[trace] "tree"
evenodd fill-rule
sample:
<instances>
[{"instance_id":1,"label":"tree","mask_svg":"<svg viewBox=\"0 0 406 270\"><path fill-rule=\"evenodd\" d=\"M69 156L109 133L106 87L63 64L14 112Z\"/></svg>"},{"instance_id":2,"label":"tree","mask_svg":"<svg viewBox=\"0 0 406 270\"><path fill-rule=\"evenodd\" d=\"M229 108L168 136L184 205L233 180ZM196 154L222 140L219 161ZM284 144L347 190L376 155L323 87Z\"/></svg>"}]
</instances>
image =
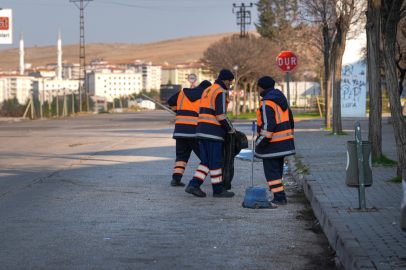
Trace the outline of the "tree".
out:
<instances>
[{"instance_id":1,"label":"tree","mask_svg":"<svg viewBox=\"0 0 406 270\"><path fill-rule=\"evenodd\" d=\"M295 50L291 47L294 43L297 28L295 26L297 19L298 10L299 8L297 0L259 0L257 4L259 15L259 20L258 24L255 24L256 28L260 35L269 39L269 40L278 42L282 50L290 49Z\"/></svg>"},{"instance_id":2,"label":"tree","mask_svg":"<svg viewBox=\"0 0 406 270\"><path fill-rule=\"evenodd\" d=\"M367 37L367 56L368 76L370 101L369 124L369 128L368 139L372 142L371 151L372 157L379 158L382 156L382 102L381 79L380 62L381 64L380 55L380 16L381 0L368 0L366 16L367 15L366 33Z\"/></svg>"},{"instance_id":3,"label":"tree","mask_svg":"<svg viewBox=\"0 0 406 270\"><path fill-rule=\"evenodd\" d=\"M406 6L402 7L403 0L381 0L381 18L384 59L385 73L390 103L392 121L394 130L397 149L398 163L397 172L397 176L401 178L402 176L402 167L406 165L406 128L401 109L398 80L396 70L395 44L396 40L398 23L406 14Z\"/></svg>"},{"instance_id":4,"label":"tree","mask_svg":"<svg viewBox=\"0 0 406 270\"><path fill-rule=\"evenodd\" d=\"M270 63L278 56L278 51L274 43L265 38L249 35L243 39L238 36L232 36L226 37L212 44L204 51L201 63L214 74L218 74L224 68L232 70L233 65L238 65L238 81L245 81L254 77L258 78L265 75L275 74L273 79L279 79L280 72L277 72L277 66ZM235 105L233 109L233 114L235 114ZM232 99L235 100L235 94ZM237 80L235 85L238 85Z\"/></svg>"},{"instance_id":5,"label":"tree","mask_svg":"<svg viewBox=\"0 0 406 270\"><path fill-rule=\"evenodd\" d=\"M347 36L350 30L351 25L357 26L364 15L364 8L361 2L356 0L342 0L337 2L336 6L337 10L337 18L335 23L336 29L336 35L332 47L330 66L331 71L329 75L328 84L333 83L333 133L338 133L342 132L341 111L341 77L342 63L344 52L345 52ZM353 31L354 35L357 31Z\"/></svg>"},{"instance_id":6,"label":"tree","mask_svg":"<svg viewBox=\"0 0 406 270\"><path fill-rule=\"evenodd\" d=\"M325 104L327 105L331 97L331 83L328 83L328 79L330 74L330 59L331 51L335 30L334 26L336 17L335 0L303 0L301 3L301 13L299 17L304 24L308 25L308 27L304 27L303 35L304 41L319 50L323 55L324 83L324 96L326 101ZM331 128L331 106L325 106L325 123L327 128ZM322 76L319 81L323 81Z\"/></svg>"}]
</instances>

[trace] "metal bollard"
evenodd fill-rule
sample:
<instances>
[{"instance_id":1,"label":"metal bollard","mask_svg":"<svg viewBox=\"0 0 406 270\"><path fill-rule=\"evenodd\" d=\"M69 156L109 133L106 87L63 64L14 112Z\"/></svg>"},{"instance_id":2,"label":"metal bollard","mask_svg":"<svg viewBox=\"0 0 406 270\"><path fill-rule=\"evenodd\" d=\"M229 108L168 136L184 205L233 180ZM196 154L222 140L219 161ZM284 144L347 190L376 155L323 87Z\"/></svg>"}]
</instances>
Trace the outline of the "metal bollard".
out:
<instances>
[{"instance_id":1,"label":"metal bollard","mask_svg":"<svg viewBox=\"0 0 406 270\"><path fill-rule=\"evenodd\" d=\"M361 129L359 121L355 121L355 137L356 141L349 141L347 144L347 156L346 179L346 184L351 187L358 187L359 199L359 207L361 211L366 211L365 191L365 187L368 187L372 185L372 177L371 154L371 142L367 141L362 141L361 133Z\"/></svg>"},{"instance_id":2,"label":"metal bollard","mask_svg":"<svg viewBox=\"0 0 406 270\"><path fill-rule=\"evenodd\" d=\"M400 226L404 232L405 230L406 232L406 167L403 167L402 170L402 185L403 195L403 199L401 203L401 211Z\"/></svg>"}]
</instances>

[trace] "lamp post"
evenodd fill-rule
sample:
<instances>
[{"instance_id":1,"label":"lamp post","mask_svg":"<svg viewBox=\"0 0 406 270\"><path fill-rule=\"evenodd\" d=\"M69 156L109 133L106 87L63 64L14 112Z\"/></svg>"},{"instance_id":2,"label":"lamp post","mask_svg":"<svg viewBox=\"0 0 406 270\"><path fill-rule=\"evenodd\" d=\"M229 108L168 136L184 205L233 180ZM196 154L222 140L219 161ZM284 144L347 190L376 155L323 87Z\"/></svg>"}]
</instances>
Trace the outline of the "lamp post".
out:
<instances>
[{"instance_id":1,"label":"lamp post","mask_svg":"<svg viewBox=\"0 0 406 270\"><path fill-rule=\"evenodd\" d=\"M238 84L238 79L237 74L239 67L236 63L234 66L233 64L233 69L235 72L235 83L234 96L233 98L236 102L236 117L238 120L239 112L239 108L240 106L239 101Z\"/></svg>"}]
</instances>

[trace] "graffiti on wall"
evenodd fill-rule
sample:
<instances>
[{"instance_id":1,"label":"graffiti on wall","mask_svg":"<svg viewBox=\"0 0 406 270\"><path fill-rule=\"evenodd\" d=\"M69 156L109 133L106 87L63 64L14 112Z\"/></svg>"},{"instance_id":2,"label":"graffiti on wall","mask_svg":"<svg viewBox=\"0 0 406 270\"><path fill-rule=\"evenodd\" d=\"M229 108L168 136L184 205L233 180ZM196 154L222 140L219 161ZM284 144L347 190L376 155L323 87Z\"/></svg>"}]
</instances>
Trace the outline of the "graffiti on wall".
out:
<instances>
[{"instance_id":1,"label":"graffiti on wall","mask_svg":"<svg viewBox=\"0 0 406 270\"><path fill-rule=\"evenodd\" d=\"M357 109L365 106L365 99L364 97L366 93L366 78L365 73L363 70L356 72L353 71L357 70L354 65L347 65L343 67L342 71L341 84L341 106L342 110L349 109Z\"/></svg>"}]
</instances>

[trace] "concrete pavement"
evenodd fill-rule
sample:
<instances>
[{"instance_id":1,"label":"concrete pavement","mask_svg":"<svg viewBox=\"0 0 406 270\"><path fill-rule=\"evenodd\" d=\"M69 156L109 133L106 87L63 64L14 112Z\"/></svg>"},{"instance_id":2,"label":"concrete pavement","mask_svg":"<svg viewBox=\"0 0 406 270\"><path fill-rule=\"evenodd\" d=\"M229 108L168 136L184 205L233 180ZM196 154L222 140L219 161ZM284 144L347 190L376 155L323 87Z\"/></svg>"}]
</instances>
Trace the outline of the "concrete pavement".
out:
<instances>
[{"instance_id":1,"label":"concrete pavement","mask_svg":"<svg viewBox=\"0 0 406 270\"><path fill-rule=\"evenodd\" d=\"M301 121L296 118L295 129L295 143L298 155L289 159L290 166L296 180L302 184L306 195L313 207L315 213L331 245L335 250L345 269L406 269L406 232L402 232L399 224L400 220L401 184L386 181L396 177L396 167L387 167L380 165L372 165L373 185L366 189L366 212L359 212L358 190L345 185L347 141L355 141L354 123L356 119L347 119L343 121L343 131L350 135L344 136L327 135L332 131L323 131L324 120L320 119L307 120ZM383 142L383 153L390 159L397 160L395 140L392 126L384 118L382 122ZM360 120L363 141L368 139L368 120ZM309 166L309 174L305 175L298 173L298 161Z\"/></svg>"}]
</instances>

